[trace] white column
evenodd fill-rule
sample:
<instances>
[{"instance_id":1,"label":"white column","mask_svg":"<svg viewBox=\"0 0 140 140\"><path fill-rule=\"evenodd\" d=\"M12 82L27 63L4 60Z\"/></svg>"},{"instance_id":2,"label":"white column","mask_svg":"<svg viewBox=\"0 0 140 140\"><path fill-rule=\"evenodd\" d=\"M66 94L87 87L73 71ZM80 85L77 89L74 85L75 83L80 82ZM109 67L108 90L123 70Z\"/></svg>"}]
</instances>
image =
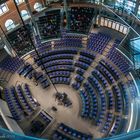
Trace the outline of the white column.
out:
<instances>
[{"instance_id":1,"label":"white column","mask_svg":"<svg viewBox=\"0 0 140 140\"><path fill-rule=\"evenodd\" d=\"M33 16L31 8L28 0L25 0L26 5L28 9L29 13L31 17L31 20L34 26L36 32L38 35L38 30L37 25L35 21L34 16Z\"/></svg>"},{"instance_id":2,"label":"white column","mask_svg":"<svg viewBox=\"0 0 140 140\"><path fill-rule=\"evenodd\" d=\"M15 51L11 48L5 45L4 44L4 48L7 53L12 57L15 57L16 55Z\"/></svg>"},{"instance_id":3,"label":"white column","mask_svg":"<svg viewBox=\"0 0 140 140\"><path fill-rule=\"evenodd\" d=\"M10 44L6 39L6 37L5 39L2 35L1 37L1 41L2 40L4 44L4 48L7 53L12 57L15 57L16 55L16 53L12 48Z\"/></svg>"}]
</instances>

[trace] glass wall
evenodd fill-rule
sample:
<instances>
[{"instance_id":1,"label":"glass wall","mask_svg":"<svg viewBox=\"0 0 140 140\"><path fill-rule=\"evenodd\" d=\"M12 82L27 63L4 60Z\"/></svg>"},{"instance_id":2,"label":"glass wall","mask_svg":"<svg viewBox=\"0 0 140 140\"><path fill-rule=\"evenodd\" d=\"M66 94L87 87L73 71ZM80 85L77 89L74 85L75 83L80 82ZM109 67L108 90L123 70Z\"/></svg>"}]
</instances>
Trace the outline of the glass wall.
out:
<instances>
[{"instance_id":1,"label":"glass wall","mask_svg":"<svg viewBox=\"0 0 140 140\"><path fill-rule=\"evenodd\" d=\"M2 140L43 140L43 139L40 138L29 137L24 135L20 135L20 134L14 133L7 130L6 129L0 128L0 139L2 139ZM45 140L45 139L44 140Z\"/></svg>"},{"instance_id":2,"label":"glass wall","mask_svg":"<svg viewBox=\"0 0 140 140\"><path fill-rule=\"evenodd\" d=\"M140 6L139 6L137 14L137 17L140 18Z\"/></svg>"},{"instance_id":3,"label":"glass wall","mask_svg":"<svg viewBox=\"0 0 140 140\"><path fill-rule=\"evenodd\" d=\"M113 6L120 8L121 8L128 11L133 12L135 11L136 4L136 0L116 0L114 4L116 4Z\"/></svg>"},{"instance_id":4,"label":"glass wall","mask_svg":"<svg viewBox=\"0 0 140 140\"><path fill-rule=\"evenodd\" d=\"M137 9L137 4L140 5L140 4L139 0L91 0L85 1L87 0L80 0L83 2L88 2L89 4L89 2L98 4L102 2L103 3L106 5L108 5L112 7L114 7L120 10L121 9L123 11L127 11L127 13L130 12L135 13L135 14L139 19L140 17L140 7L139 5Z\"/></svg>"},{"instance_id":5,"label":"glass wall","mask_svg":"<svg viewBox=\"0 0 140 140\"><path fill-rule=\"evenodd\" d=\"M129 32L129 30L127 26L125 25L110 19L103 17L101 17L100 24L100 26L102 26L110 28L115 30L125 35ZM99 25L99 23L98 18L96 22L98 22L95 24Z\"/></svg>"}]
</instances>

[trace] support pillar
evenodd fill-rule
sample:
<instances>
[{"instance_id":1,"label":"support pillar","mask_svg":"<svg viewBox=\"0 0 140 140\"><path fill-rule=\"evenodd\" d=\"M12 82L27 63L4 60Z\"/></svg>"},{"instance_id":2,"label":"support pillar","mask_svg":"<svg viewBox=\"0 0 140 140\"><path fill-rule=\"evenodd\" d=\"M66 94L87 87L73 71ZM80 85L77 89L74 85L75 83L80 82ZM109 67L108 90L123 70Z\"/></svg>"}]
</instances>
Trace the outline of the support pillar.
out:
<instances>
[{"instance_id":1,"label":"support pillar","mask_svg":"<svg viewBox=\"0 0 140 140\"><path fill-rule=\"evenodd\" d=\"M44 0L42 0L42 4L44 8L45 7L48 5L46 5L46 1Z\"/></svg>"},{"instance_id":2,"label":"support pillar","mask_svg":"<svg viewBox=\"0 0 140 140\"><path fill-rule=\"evenodd\" d=\"M68 11L67 0L64 0L64 12L66 13L66 17L67 23L66 28L67 30L69 26L68 25Z\"/></svg>"},{"instance_id":3,"label":"support pillar","mask_svg":"<svg viewBox=\"0 0 140 140\"><path fill-rule=\"evenodd\" d=\"M12 48L10 44L6 39L5 37L1 36L1 40L2 40L4 44L4 48L7 53L12 57L16 57L16 53Z\"/></svg>"},{"instance_id":4,"label":"support pillar","mask_svg":"<svg viewBox=\"0 0 140 140\"><path fill-rule=\"evenodd\" d=\"M102 8L99 8L99 14L97 15L95 21L96 19L96 24L97 22L98 19L98 24L97 24L100 28L101 22L101 11L104 10L104 9L100 3L100 7Z\"/></svg>"},{"instance_id":5,"label":"support pillar","mask_svg":"<svg viewBox=\"0 0 140 140\"><path fill-rule=\"evenodd\" d=\"M32 13L31 7L28 0L25 0L26 5L28 10L31 17L31 20L34 33L35 36L39 36L40 39L37 23L36 25L35 19Z\"/></svg>"},{"instance_id":6,"label":"support pillar","mask_svg":"<svg viewBox=\"0 0 140 140\"><path fill-rule=\"evenodd\" d=\"M137 15L137 14L139 6L140 1L138 0L136 0L136 5L134 11L134 15L138 16Z\"/></svg>"}]
</instances>

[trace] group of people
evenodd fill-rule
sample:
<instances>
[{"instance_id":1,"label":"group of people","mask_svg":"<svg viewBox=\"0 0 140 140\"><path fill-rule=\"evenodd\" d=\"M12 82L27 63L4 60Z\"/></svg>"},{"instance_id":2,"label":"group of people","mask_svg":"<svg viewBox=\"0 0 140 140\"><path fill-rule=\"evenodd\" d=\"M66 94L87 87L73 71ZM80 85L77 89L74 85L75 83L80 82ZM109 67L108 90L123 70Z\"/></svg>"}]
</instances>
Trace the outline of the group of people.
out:
<instances>
[{"instance_id":1,"label":"group of people","mask_svg":"<svg viewBox=\"0 0 140 140\"><path fill-rule=\"evenodd\" d=\"M80 8L74 7L72 9L71 7L70 16L70 27L71 31L80 33L84 33L88 32L89 28L88 28L90 25L92 21L94 14L94 9L92 8L84 8L78 7Z\"/></svg>"},{"instance_id":2,"label":"group of people","mask_svg":"<svg viewBox=\"0 0 140 140\"><path fill-rule=\"evenodd\" d=\"M58 37L58 36L60 32L60 10L55 10L55 12L54 10L52 14L52 12L48 12L47 11L46 16L40 17L38 23L38 25L42 39L46 39Z\"/></svg>"},{"instance_id":3,"label":"group of people","mask_svg":"<svg viewBox=\"0 0 140 140\"><path fill-rule=\"evenodd\" d=\"M69 96L65 93L59 93L59 92L55 94L55 99L58 100L58 105L63 105L67 107L71 106L72 104L72 103L68 97Z\"/></svg>"},{"instance_id":4,"label":"group of people","mask_svg":"<svg viewBox=\"0 0 140 140\"><path fill-rule=\"evenodd\" d=\"M29 41L28 31L23 27L20 28L13 32L8 34L8 37L13 48L19 56L20 56L32 50L33 49L30 39Z\"/></svg>"}]
</instances>

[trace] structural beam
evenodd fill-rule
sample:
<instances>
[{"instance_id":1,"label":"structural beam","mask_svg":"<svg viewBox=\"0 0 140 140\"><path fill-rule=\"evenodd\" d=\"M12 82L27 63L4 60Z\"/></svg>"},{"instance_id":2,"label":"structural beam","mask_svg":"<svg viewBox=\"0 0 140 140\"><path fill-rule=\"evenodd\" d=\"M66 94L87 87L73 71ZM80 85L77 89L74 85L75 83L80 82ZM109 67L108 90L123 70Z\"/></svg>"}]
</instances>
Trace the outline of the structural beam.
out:
<instances>
[{"instance_id":1,"label":"structural beam","mask_svg":"<svg viewBox=\"0 0 140 140\"><path fill-rule=\"evenodd\" d=\"M43 68L45 71L47 77L53 86L57 94L58 92L58 91L55 85L54 83L53 85L53 82L51 80L50 76L49 76L46 68L42 60L41 56L38 51L35 45L34 44L34 43L31 37L29 31L28 33L28 29L27 29L23 19L20 12L16 2L16 0L14 0L15 5L18 13L22 22L23 26L25 30L26 32L27 30L27 33L29 40L33 47L36 53L38 58L40 59L41 63L41 64L43 67Z\"/></svg>"}]
</instances>

